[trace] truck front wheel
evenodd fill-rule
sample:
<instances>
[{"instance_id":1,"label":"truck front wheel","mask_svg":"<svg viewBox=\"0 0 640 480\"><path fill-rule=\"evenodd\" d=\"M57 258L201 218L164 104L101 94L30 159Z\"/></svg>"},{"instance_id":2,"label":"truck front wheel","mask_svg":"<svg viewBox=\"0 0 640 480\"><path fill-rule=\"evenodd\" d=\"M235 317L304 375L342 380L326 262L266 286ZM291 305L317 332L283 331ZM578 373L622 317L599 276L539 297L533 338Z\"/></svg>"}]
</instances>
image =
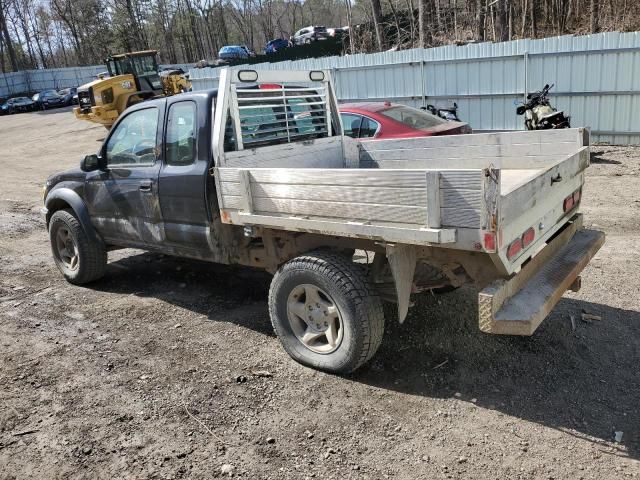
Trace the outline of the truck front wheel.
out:
<instances>
[{"instance_id":1,"label":"truck front wheel","mask_svg":"<svg viewBox=\"0 0 640 480\"><path fill-rule=\"evenodd\" d=\"M334 373L347 373L353 371L365 363L374 355L381 343L384 330L384 318L381 300L361 267L353 263L347 256L331 252L318 251L295 258L283 265L274 276L269 293L269 307L272 324L284 348L293 359L306 366Z\"/></svg>"},{"instance_id":2,"label":"truck front wheel","mask_svg":"<svg viewBox=\"0 0 640 480\"><path fill-rule=\"evenodd\" d=\"M52 216L49 223L49 234L54 261L66 280L73 284L82 285L101 278L105 273L107 262L107 255L104 245L88 237L78 220L70 210L58 210Z\"/></svg>"}]
</instances>

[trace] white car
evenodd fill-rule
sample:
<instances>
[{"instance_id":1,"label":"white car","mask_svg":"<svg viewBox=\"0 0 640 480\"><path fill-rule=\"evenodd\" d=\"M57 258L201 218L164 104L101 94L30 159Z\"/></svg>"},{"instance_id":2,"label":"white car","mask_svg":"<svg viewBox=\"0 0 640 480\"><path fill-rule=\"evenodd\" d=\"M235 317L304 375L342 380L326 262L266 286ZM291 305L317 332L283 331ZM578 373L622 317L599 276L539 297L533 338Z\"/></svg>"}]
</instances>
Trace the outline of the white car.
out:
<instances>
[{"instance_id":1,"label":"white car","mask_svg":"<svg viewBox=\"0 0 640 480\"><path fill-rule=\"evenodd\" d=\"M330 37L326 27L322 26L308 26L297 31L293 36L293 41L294 45L298 45L309 44L315 41L324 40Z\"/></svg>"}]
</instances>

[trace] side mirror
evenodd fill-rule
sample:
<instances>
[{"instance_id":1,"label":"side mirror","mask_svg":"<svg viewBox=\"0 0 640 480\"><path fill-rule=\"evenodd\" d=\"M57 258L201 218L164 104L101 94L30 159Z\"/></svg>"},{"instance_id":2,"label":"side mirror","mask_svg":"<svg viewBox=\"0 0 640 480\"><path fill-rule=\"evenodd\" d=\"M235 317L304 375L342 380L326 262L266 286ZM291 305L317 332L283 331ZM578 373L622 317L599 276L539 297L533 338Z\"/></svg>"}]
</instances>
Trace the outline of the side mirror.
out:
<instances>
[{"instance_id":1,"label":"side mirror","mask_svg":"<svg viewBox=\"0 0 640 480\"><path fill-rule=\"evenodd\" d=\"M81 160L80 165L81 170L85 172L89 172L97 170L101 168L101 158L96 154L90 154L92 155L87 155Z\"/></svg>"},{"instance_id":2,"label":"side mirror","mask_svg":"<svg viewBox=\"0 0 640 480\"><path fill-rule=\"evenodd\" d=\"M526 106L522 105L520 106L518 106L516 110L517 115L521 115L525 113L526 109Z\"/></svg>"}]
</instances>

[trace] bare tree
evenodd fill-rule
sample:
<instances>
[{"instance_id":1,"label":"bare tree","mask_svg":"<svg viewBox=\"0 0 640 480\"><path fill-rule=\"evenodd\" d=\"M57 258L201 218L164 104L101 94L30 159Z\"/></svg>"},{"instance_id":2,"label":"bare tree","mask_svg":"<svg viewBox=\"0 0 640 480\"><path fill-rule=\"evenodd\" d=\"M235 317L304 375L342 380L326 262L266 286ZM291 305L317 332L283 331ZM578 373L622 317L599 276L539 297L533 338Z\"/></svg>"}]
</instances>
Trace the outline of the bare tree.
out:
<instances>
[{"instance_id":1,"label":"bare tree","mask_svg":"<svg viewBox=\"0 0 640 480\"><path fill-rule=\"evenodd\" d=\"M497 12L498 40L501 41L507 41L509 38L509 21L508 17L510 10L510 0L497 0L496 7Z\"/></svg>"},{"instance_id":2,"label":"bare tree","mask_svg":"<svg viewBox=\"0 0 640 480\"><path fill-rule=\"evenodd\" d=\"M418 22L419 38L418 44L419 48L426 48L427 46L428 25L426 0L419 0Z\"/></svg>"},{"instance_id":3,"label":"bare tree","mask_svg":"<svg viewBox=\"0 0 640 480\"><path fill-rule=\"evenodd\" d=\"M7 51L9 55L12 71L18 71L18 64L16 55L12 40L7 27L6 18L6 14L5 10L6 4L4 1L0 0L0 25L1 31L4 41L4 45L6 45Z\"/></svg>"},{"instance_id":4,"label":"bare tree","mask_svg":"<svg viewBox=\"0 0 640 480\"><path fill-rule=\"evenodd\" d=\"M480 41L484 41L486 37L485 20L486 7L483 4L482 0L476 0L476 39Z\"/></svg>"},{"instance_id":5,"label":"bare tree","mask_svg":"<svg viewBox=\"0 0 640 480\"><path fill-rule=\"evenodd\" d=\"M380 0L370 0L371 7L373 16L373 20L374 26L377 45L378 49L382 50L384 42L383 41L382 29L381 25L382 21L382 9Z\"/></svg>"},{"instance_id":6,"label":"bare tree","mask_svg":"<svg viewBox=\"0 0 640 480\"><path fill-rule=\"evenodd\" d=\"M597 33L599 29L599 0L590 0L590 33Z\"/></svg>"}]
</instances>

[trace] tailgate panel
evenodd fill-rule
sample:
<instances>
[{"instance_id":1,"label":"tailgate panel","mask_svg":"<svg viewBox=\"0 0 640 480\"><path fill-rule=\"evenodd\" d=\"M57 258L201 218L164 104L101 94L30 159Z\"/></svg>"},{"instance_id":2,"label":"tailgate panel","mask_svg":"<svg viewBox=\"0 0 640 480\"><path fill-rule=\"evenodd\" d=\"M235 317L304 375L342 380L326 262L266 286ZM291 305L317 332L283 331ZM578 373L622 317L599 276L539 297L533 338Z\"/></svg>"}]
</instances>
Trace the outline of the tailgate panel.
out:
<instances>
[{"instance_id":1,"label":"tailgate panel","mask_svg":"<svg viewBox=\"0 0 640 480\"><path fill-rule=\"evenodd\" d=\"M577 178L589 165L589 147L583 147L579 152L567 158L515 189L503 195L501 201L500 216L499 220L501 224L509 224L538 206L546 204L552 199L556 202L561 201L566 196L571 194L575 188L575 182L571 181Z\"/></svg>"}]
</instances>

